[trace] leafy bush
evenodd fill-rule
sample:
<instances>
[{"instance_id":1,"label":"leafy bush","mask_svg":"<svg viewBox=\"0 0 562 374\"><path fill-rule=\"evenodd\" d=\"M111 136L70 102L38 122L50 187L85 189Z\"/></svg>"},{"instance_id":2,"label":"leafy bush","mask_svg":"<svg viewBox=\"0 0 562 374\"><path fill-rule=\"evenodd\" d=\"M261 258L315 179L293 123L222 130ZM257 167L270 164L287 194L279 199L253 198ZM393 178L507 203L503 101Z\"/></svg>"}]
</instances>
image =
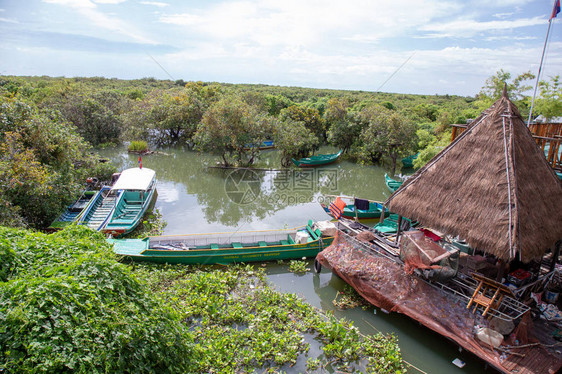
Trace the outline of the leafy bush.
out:
<instances>
[{"instance_id":1,"label":"leafy bush","mask_svg":"<svg viewBox=\"0 0 562 374\"><path fill-rule=\"evenodd\" d=\"M192 349L191 336L176 315L150 293L146 286L133 275L128 267L116 262L108 245L100 234L79 226L72 226L56 234L50 235L1 228L0 254L8 253L11 246L15 250L9 262L2 256L2 269L12 265L0 287L0 369L10 372L187 372L191 371Z\"/></svg>"}]
</instances>

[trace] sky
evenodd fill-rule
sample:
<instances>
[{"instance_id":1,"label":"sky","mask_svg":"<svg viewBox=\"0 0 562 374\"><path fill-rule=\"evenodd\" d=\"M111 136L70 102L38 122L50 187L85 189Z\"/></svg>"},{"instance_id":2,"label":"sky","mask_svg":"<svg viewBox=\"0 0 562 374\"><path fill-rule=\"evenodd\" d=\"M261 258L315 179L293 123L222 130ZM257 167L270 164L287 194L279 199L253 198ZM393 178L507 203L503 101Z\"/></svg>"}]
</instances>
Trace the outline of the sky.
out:
<instances>
[{"instance_id":1,"label":"sky","mask_svg":"<svg viewBox=\"0 0 562 374\"><path fill-rule=\"evenodd\" d=\"M257 84L420 94L445 94L475 96L487 79L501 69L515 76L527 71L537 74L554 0L241 0L166 0L144 1L122 0L0 0L0 75L95 76L125 79L150 77L175 80ZM562 74L562 12L553 21L541 79Z\"/></svg>"}]
</instances>

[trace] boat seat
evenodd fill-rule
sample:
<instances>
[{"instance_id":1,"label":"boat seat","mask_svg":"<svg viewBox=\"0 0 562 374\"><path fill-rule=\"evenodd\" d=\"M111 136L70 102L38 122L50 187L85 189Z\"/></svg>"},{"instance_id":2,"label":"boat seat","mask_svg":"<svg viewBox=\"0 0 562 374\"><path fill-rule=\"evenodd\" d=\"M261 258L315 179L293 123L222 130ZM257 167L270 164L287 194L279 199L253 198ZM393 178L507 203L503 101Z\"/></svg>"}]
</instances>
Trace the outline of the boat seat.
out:
<instances>
[{"instance_id":1,"label":"boat seat","mask_svg":"<svg viewBox=\"0 0 562 374\"><path fill-rule=\"evenodd\" d=\"M280 241L281 245L287 245L290 243L286 240L282 240Z\"/></svg>"},{"instance_id":2,"label":"boat seat","mask_svg":"<svg viewBox=\"0 0 562 374\"><path fill-rule=\"evenodd\" d=\"M295 244L295 242L293 238L292 238L290 234L288 234L287 237L287 241L291 244Z\"/></svg>"},{"instance_id":3,"label":"boat seat","mask_svg":"<svg viewBox=\"0 0 562 374\"><path fill-rule=\"evenodd\" d=\"M219 249L219 248L218 244L210 244L210 248L213 249Z\"/></svg>"},{"instance_id":4,"label":"boat seat","mask_svg":"<svg viewBox=\"0 0 562 374\"><path fill-rule=\"evenodd\" d=\"M258 244L260 247L266 247L267 245L268 244L264 241L259 241Z\"/></svg>"},{"instance_id":5,"label":"boat seat","mask_svg":"<svg viewBox=\"0 0 562 374\"><path fill-rule=\"evenodd\" d=\"M239 242L233 242L232 245L233 248L243 248L242 244Z\"/></svg>"}]
</instances>

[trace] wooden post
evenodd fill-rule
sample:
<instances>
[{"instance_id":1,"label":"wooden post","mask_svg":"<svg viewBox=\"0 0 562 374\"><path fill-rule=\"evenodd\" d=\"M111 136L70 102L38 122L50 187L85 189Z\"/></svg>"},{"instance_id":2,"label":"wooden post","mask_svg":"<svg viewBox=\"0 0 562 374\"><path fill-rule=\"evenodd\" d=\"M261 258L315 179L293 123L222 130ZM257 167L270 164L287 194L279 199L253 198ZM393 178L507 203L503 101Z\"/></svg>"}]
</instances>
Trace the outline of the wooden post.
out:
<instances>
[{"instance_id":1,"label":"wooden post","mask_svg":"<svg viewBox=\"0 0 562 374\"><path fill-rule=\"evenodd\" d=\"M400 238L401 230L402 216L400 215L398 216L397 227L398 225L397 230L396 242L398 245Z\"/></svg>"},{"instance_id":2,"label":"wooden post","mask_svg":"<svg viewBox=\"0 0 562 374\"><path fill-rule=\"evenodd\" d=\"M355 217L355 222L358 222L358 215L356 201L355 195L353 198L354 205Z\"/></svg>"},{"instance_id":3,"label":"wooden post","mask_svg":"<svg viewBox=\"0 0 562 374\"><path fill-rule=\"evenodd\" d=\"M382 224L384 222L385 216L385 204L383 204L382 207L382 211L381 216L379 222Z\"/></svg>"},{"instance_id":4,"label":"wooden post","mask_svg":"<svg viewBox=\"0 0 562 374\"><path fill-rule=\"evenodd\" d=\"M496 281L501 283L501 280L505 274L506 264L503 260L498 260L498 272L496 277Z\"/></svg>"}]
</instances>

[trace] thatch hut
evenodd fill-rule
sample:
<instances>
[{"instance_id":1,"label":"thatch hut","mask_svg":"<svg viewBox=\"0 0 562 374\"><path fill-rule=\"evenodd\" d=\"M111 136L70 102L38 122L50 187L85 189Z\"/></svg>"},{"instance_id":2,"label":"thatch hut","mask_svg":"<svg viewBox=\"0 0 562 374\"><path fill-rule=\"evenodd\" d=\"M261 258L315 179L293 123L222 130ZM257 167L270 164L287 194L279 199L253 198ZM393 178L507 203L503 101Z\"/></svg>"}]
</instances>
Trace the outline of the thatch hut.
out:
<instances>
[{"instance_id":1,"label":"thatch hut","mask_svg":"<svg viewBox=\"0 0 562 374\"><path fill-rule=\"evenodd\" d=\"M504 261L516 259L526 262L543 257L546 249L554 247L556 242L562 240L562 184L537 146L517 109L504 92L503 96L475 120L461 135L406 181L385 203L390 210L399 214L419 221L423 224L447 234L463 238L473 247L487 252Z\"/></svg>"}]
</instances>

